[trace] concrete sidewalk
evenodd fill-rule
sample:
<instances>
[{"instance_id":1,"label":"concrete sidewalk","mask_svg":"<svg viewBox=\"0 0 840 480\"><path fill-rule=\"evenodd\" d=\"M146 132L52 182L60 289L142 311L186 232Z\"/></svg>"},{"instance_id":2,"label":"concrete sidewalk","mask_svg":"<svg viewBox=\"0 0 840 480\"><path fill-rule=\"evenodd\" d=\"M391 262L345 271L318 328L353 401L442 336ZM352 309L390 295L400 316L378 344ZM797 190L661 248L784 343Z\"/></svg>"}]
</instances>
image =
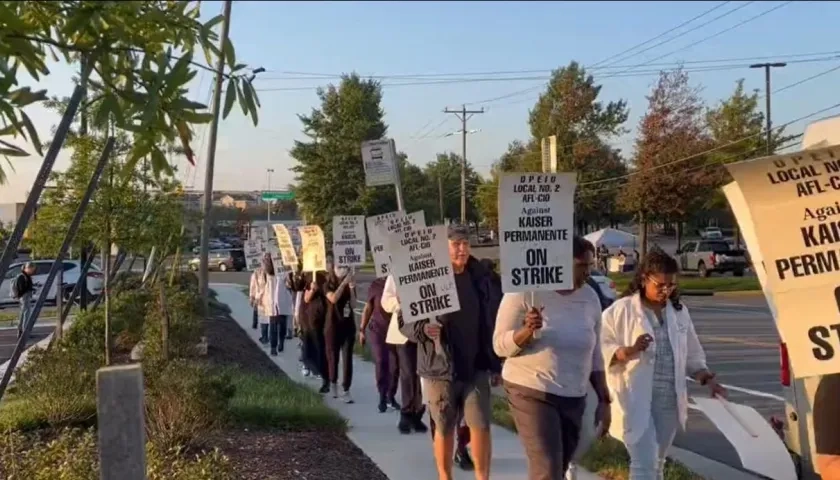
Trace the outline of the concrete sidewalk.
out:
<instances>
[{"instance_id":1,"label":"concrete sidewalk","mask_svg":"<svg viewBox=\"0 0 840 480\"><path fill-rule=\"evenodd\" d=\"M324 398L325 402L347 419L349 424L348 437L392 480L426 480L438 478L433 459L429 434L401 435L396 428L398 417L396 412L379 413L377 409L378 399L375 383L373 364L356 357L354 364L353 386L351 390L355 404L346 404L328 394ZM516 434L494 425L492 429L493 442L492 479L497 480L521 480L526 477L526 457ZM252 314L246 295L241 292L240 287L222 284L210 284L217 294L217 300L231 307L231 316L258 346L259 331L251 328ZM290 378L314 390L321 386L318 382L301 377L298 361L297 339L286 343L285 352L276 357L270 357ZM455 468L454 476L455 480L469 480L475 478L473 472L464 472ZM578 470L578 480L604 480L596 474Z\"/></svg>"}]
</instances>

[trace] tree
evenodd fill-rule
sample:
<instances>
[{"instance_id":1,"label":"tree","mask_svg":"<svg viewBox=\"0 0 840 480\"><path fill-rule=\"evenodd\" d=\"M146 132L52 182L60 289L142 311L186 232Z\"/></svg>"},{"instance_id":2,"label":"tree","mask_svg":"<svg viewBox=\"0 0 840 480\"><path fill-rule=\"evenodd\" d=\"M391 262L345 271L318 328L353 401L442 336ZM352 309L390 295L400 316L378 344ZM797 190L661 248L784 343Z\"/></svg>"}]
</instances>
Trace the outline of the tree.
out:
<instances>
[{"instance_id":1,"label":"tree","mask_svg":"<svg viewBox=\"0 0 840 480\"><path fill-rule=\"evenodd\" d=\"M432 210L437 214L436 219L443 218L456 219L461 220L461 169L462 157L452 152L447 153L437 154L435 161L429 163L424 170L425 180L434 192L433 197L436 201ZM466 222L477 222L481 216L476 204L477 191L482 184L482 180L467 161L465 182L466 190ZM442 199L443 211L441 212L440 205ZM427 215L427 222L432 222Z\"/></svg>"},{"instance_id":2,"label":"tree","mask_svg":"<svg viewBox=\"0 0 840 480\"><path fill-rule=\"evenodd\" d=\"M46 2L1 1L0 7L0 157L27 157L28 152L3 138L24 137L40 156L43 150L39 135L24 109L49 98L47 91L19 85L18 76L21 67L37 82L50 74L47 64L48 58L68 64L79 64L81 72L79 82L87 86L87 99L82 107L83 115L101 129L111 124L133 135L130 152L126 157L126 171L131 171L139 159L149 157L154 172L171 171L163 146L179 141L189 161L193 162L194 154L191 147L193 125L209 122L212 117L204 105L187 99L188 85L200 68L215 72L215 59L223 55L228 66L227 85L223 116L227 117L237 99L243 111L256 125L259 102L245 65L237 63L233 43L228 40L221 51L215 44L219 39L214 30L224 18L217 16L204 23L199 21L201 1L102 2L65 0ZM206 65L193 60L198 49L204 52ZM0 184L7 178L0 167Z\"/></svg>"},{"instance_id":3,"label":"tree","mask_svg":"<svg viewBox=\"0 0 840 480\"><path fill-rule=\"evenodd\" d=\"M498 230L498 199L499 177L501 173L520 171L524 172L541 170L541 155L522 141L516 140L509 144L507 150L493 165L490 172L490 179L482 183L476 191L476 203L478 211L489 229Z\"/></svg>"},{"instance_id":4,"label":"tree","mask_svg":"<svg viewBox=\"0 0 840 480\"><path fill-rule=\"evenodd\" d=\"M591 182L622 174L625 168L619 152L609 147L607 141L625 132L623 125L628 117L627 103L622 100L604 104L599 98L602 86L595 83L595 78L576 62L572 61L569 65L554 71L548 86L529 113L529 123L532 136L533 149L539 151L541 139L553 135L557 138L557 171L578 172L578 183ZM586 230L589 222L599 223L602 219L611 217L615 210L615 192L599 186L588 187L582 184L577 190L576 201L576 214L579 230ZM523 171L541 171L541 161L538 155L530 158L540 162Z\"/></svg>"},{"instance_id":5,"label":"tree","mask_svg":"<svg viewBox=\"0 0 840 480\"><path fill-rule=\"evenodd\" d=\"M639 135L636 140L632 175L620 195L620 202L627 211L636 214L640 230L642 256L647 252L647 224L653 219L678 221L678 238L681 223L691 211L699 205L713 183L706 169L711 160L702 153L710 148L711 140L706 133L703 115L705 109L699 94L699 89L690 85L688 74L680 68L673 71L662 72L648 99L648 110L641 121Z\"/></svg>"},{"instance_id":6,"label":"tree","mask_svg":"<svg viewBox=\"0 0 840 480\"><path fill-rule=\"evenodd\" d=\"M338 86L332 85L317 90L322 105L307 115L299 115L304 133L310 140L305 142L297 141L289 154L299 163L291 169L296 173L296 194L308 223L322 225L326 232L331 226L332 217L336 215L367 214L375 202L378 190L393 187L366 188L361 153L361 142L378 139L386 135L387 127L383 120L384 113L381 107L382 94L379 82L372 80L362 80L357 74L343 75Z\"/></svg>"}]
</instances>

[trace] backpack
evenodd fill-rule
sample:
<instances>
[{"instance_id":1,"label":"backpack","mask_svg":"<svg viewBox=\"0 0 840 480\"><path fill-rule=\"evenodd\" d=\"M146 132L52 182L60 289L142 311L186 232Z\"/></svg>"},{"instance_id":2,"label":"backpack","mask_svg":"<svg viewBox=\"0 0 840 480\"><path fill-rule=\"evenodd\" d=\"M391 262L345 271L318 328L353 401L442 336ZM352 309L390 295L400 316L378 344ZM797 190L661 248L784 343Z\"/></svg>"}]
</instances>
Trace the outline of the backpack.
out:
<instances>
[{"instance_id":1,"label":"backpack","mask_svg":"<svg viewBox=\"0 0 840 480\"><path fill-rule=\"evenodd\" d=\"M20 293L18 289L18 285L20 277L19 275L17 278L16 276L14 280L12 283L10 292L12 299L16 300L20 298Z\"/></svg>"}]
</instances>

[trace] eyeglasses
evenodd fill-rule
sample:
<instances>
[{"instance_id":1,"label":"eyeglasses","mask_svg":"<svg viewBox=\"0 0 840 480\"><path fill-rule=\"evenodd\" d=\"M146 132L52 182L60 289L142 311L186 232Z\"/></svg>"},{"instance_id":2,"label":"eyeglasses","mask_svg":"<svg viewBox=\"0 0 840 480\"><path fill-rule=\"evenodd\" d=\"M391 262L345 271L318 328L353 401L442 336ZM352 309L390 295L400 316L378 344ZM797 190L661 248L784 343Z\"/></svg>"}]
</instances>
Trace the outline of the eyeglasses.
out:
<instances>
[{"instance_id":1,"label":"eyeglasses","mask_svg":"<svg viewBox=\"0 0 840 480\"><path fill-rule=\"evenodd\" d=\"M645 279L652 285L660 292L668 292L672 291L678 287L677 283L663 283L651 278Z\"/></svg>"}]
</instances>

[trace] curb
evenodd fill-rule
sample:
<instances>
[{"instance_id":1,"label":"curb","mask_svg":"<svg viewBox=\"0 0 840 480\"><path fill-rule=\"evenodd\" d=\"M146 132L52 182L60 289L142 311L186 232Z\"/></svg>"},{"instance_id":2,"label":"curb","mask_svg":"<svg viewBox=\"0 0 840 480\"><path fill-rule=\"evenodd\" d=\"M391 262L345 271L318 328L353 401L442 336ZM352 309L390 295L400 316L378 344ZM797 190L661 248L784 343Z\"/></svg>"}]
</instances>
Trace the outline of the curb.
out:
<instances>
[{"instance_id":1,"label":"curb","mask_svg":"<svg viewBox=\"0 0 840 480\"><path fill-rule=\"evenodd\" d=\"M701 476L706 480L759 480L765 478L760 476L744 471L702 456L693 452L673 446L670 447L667 457L682 464L690 470Z\"/></svg>"}]
</instances>

